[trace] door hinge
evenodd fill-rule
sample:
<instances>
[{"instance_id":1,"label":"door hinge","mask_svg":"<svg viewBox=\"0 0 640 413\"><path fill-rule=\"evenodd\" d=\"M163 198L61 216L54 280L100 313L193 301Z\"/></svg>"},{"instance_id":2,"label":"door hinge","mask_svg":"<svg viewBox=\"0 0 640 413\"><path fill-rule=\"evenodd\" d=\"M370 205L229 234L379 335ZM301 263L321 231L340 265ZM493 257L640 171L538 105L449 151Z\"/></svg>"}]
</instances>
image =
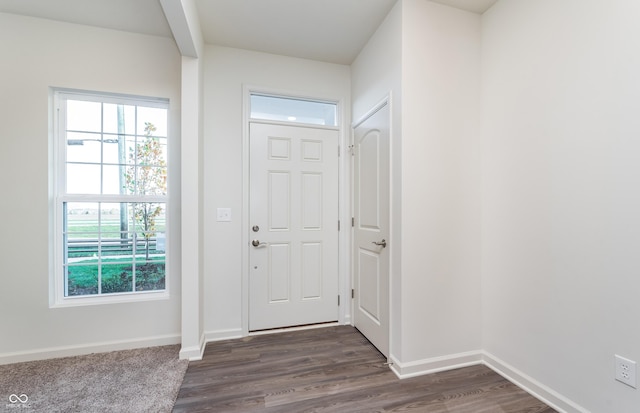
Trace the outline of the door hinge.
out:
<instances>
[{"instance_id":1,"label":"door hinge","mask_svg":"<svg viewBox=\"0 0 640 413\"><path fill-rule=\"evenodd\" d=\"M352 227L356 226L355 225L355 217L352 217L351 222Z\"/></svg>"},{"instance_id":2,"label":"door hinge","mask_svg":"<svg viewBox=\"0 0 640 413\"><path fill-rule=\"evenodd\" d=\"M338 295L338 306L340 306L340 295Z\"/></svg>"},{"instance_id":3,"label":"door hinge","mask_svg":"<svg viewBox=\"0 0 640 413\"><path fill-rule=\"evenodd\" d=\"M351 292L351 298L353 299L355 296L354 289L352 289Z\"/></svg>"},{"instance_id":4,"label":"door hinge","mask_svg":"<svg viewBox=\"0 0 640 413\"><path fill-rule=\"evenodd\" d=\"M338 157L342 156L341 155L341 146L338 146Z\"/></svg>"},{"instance_id":5,"label":"door hinge","mask_svg":"<svg viewBox=\"0 0 640 413\"><path fill-rule=\"evenodd\" d=\"M341 223L339 219L338 221L338 231L340 231L341 227Z\"/></svg>"},{"instance_id":6,"label":"door hinge","mask_svg":"<svg viewBox=\"0 0 640 413\"><path fill-rule=\"evenodd\" d=\"M349 145L348 148L352 156L354 156L355 152L355 148L354 145Z\"/></svg>"}]
</instances>

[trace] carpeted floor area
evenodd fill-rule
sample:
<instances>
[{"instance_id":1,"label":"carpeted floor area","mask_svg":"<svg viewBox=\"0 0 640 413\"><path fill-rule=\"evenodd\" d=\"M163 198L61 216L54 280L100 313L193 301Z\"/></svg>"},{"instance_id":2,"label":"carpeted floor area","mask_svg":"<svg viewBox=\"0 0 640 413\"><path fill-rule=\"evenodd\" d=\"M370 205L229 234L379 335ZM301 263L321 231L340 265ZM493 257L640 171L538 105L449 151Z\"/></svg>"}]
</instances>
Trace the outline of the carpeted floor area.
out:
<instances>
[{"instance_id":1,"label":"carpeted floor area","mask_svg":"<svg viewBox=\"0 0 640 413\"><path fill-rule=\"evenodd\" d=\"M171 412L188 364L187 360L178 360L179 346L175 345L132 350L120 351L5 365L0 365L0 411L59 412Z\"/></svg>"}]
</instances>

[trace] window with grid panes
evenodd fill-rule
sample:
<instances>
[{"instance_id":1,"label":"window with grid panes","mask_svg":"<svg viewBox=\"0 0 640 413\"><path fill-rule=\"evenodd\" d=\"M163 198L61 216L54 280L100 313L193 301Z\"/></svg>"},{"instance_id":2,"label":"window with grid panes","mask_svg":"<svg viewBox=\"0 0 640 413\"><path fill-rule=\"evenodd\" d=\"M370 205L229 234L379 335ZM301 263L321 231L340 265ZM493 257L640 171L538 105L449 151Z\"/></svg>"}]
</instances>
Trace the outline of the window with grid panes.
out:
<instances>
[{"instance_id":1,"label":"window with grid panes","mask_svg":"<svg viewBox=\"0 0 640 413\"><path fill-rule=\"evenodd\" d=\"M54 288L57 303L81 302L88 298L133 296L128 299L137 299L142 294L165 293L167 288L167 168L168 100L106 94L56 90L54 94L54 106L55 228L55 258L56 266Z\"/></svg>"}]
</instances>

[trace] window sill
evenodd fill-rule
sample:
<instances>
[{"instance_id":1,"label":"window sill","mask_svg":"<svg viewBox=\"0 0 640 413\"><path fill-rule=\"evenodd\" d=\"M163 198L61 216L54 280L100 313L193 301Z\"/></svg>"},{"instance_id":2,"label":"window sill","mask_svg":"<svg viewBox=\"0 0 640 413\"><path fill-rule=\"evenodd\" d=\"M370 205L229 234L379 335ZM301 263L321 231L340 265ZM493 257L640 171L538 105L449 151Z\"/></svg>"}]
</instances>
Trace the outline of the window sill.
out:
<instances>
[{"instance_id":1,"label":"window sill","mask_svg":"<svg viewBox=\"0 0 640 413\"><path fill-rule=\"evenodd\" d=\"M50 308L58 308L77 307L95 305L102 305L128 303L133 303L150 301L167 300L170 298L168 291L164 290L165 291L156 291L129 293L119 293L97 296L85 296L67 297L56 299L50 306Z\"/></svg>"}]
</instances>

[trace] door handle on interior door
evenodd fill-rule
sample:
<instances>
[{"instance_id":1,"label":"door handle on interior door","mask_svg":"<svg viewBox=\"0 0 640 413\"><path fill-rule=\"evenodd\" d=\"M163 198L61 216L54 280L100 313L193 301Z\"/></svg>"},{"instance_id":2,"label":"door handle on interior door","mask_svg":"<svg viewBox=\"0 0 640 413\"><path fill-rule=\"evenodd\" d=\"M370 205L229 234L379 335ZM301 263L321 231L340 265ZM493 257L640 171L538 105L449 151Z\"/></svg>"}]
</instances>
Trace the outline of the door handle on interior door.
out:
<instances>
[{"instance_id":1,"label":"door handle on interior door","mask_svg":"<svg viewBox=\"0 0 640 413\"><path fill-rule=\"evenodd\" d=\"M258 240L252 240L251 244L255 247L263 246L268 244L265 242L261 242Z\"/></svg>"},{"instance_id":2,"label":"door handle on interior door","mask_svg":"<svg viewBox=\"0 0 640 413\"><path fill-rule=\"evenodd\" d=\"M385 248L387 244L385 239L382 239L382 241L378 242L373 241L372 243L378 246L383 246L381 247Z\"/></svg>"}]
</instances>

